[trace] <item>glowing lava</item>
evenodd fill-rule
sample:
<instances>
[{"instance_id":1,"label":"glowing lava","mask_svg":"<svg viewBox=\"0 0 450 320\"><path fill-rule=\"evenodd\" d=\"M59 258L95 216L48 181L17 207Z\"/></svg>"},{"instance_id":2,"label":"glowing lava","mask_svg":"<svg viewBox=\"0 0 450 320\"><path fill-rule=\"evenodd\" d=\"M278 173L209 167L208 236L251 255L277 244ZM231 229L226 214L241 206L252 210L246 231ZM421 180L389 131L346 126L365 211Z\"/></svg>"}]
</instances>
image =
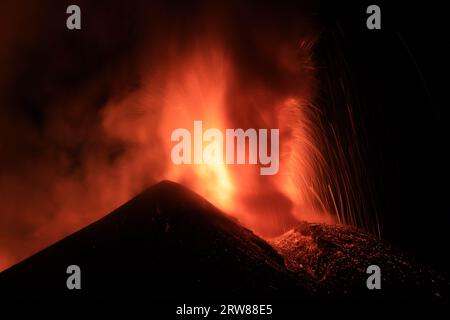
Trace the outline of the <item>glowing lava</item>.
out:
<instances>
[{"instance_id":1,"label":"glowing lava","mask_svg":"<svg viewBox=\"0 0 450 320\"><path fill-rule=\"evenodd\" d=\"M320 193L317 189L327 185L319 181L315 171L324 170L324 161L314 139L314 131L306 110L308 97L286 96L280 94L264 84L237 92L229 89L236 86L235 80L239 72L220 47L205 43L188 53L177 57L170 62L163 94L162 114L159 121L159 134L169 166L163 178L184 184L208 199L214 204L226 212L236 216L244 224L264 236L276 235L294 225L296 219L320 222L330 222L334 221L320 197ZM225 131L225 128L280 128L280 172L272 177L261 176L255 166L249 165L207 164L175 165L169 160L173 144L170 138L173 131L179 128L192 127L192 123L199 118L210 127ZM245 96L254 95L250 105L246 105L245 99L235 98L234 94ZM239 118L229 106L237 103L241 103Z\"/></svg>"}]
</instances>

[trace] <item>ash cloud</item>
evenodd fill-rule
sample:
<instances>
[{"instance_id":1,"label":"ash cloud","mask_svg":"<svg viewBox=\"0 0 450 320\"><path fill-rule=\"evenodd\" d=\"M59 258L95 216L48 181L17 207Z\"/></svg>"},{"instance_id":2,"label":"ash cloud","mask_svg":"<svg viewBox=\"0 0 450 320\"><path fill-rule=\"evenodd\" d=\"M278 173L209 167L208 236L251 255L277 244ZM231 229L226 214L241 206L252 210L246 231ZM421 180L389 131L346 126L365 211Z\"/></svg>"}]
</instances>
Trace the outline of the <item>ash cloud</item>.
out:
<instances>
[{"instance_id":1,"label":"ash cloud","mask_svg":"<svg viewBox=\"0 0 450 320\"><path fill-rule=\"evenodd\" d=\"M48 1L8 1L2 3L0 9L0 72L0 191L2 206L0 217L0 269L5 268L107 213L164 176L167 165L157 128L161 113L161 105L171 57L182 56L204 37L222 42L234 65L234 82L226 94L230 107L228 117L236 126L257 127L263 123L264 111L281 97L309 92L307 86L311 81L311 73L292 61L306 61L308 50L296 51L287 45L294 38L313 41L312 23L304 12L312 12L316 9L308 5L284 5L232 2L216 4L201 1L185 2L111 1L78 1L82 11L82 31L68 31L65 26L65 8L71 3ZM280 199L286 208L293 207L288 198L276 192L272 182L273 197ZM266 105L256 105L254 97L244 92L262 93L256 99L268 101ZM242 104L249 106L247 114L238 112Z\"/></svg>"}]
</instances>

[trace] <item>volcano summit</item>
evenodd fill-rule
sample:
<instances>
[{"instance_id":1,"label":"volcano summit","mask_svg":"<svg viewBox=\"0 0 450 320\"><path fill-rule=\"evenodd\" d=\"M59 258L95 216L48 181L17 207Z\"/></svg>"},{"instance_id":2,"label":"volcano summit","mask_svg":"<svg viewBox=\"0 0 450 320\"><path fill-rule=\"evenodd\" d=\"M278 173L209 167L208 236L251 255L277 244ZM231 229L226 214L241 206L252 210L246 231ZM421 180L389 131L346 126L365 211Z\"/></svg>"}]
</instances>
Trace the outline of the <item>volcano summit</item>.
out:
<instances>
[{"instance_id":1,"label":"volcano summit","mask_svg":"<svg viewBox=\"0 0 450 320\"><path fill-rule=\"evenodd\" d=\"M176 183L165 181L155 185L103 218L21 262L0 274L0 295L1 299L26 298L90 299L95 298L135 298L155 300L168 299L172 300L181 299L263 298L299 300L307 298L332 297L368 298L399 297L448 297L448 282L428 269L417 265L410 259L393 249L386 243L368 235L344 226L331 226L319 224L299 223L298 227L275 239L265 241L196 194ZM382 290L367 290L365 267L375 262L382 268L383 282ZM68 290L66 286L66 270L69 265L78 265L82 271L81 290Z\"/></svg>"}]
</instances>

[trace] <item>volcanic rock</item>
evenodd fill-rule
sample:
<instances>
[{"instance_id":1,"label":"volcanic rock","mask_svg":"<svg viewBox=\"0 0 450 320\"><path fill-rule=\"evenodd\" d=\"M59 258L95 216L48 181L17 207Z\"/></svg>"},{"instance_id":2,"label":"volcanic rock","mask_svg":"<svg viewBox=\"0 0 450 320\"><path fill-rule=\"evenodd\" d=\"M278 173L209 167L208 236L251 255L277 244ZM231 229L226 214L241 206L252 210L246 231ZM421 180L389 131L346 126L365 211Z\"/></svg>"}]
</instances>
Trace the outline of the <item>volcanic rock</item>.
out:
<instances>
[{"instance_id":1,"label":"volcanic rock","mask_svg":"<svg viewBox=\"0 0 450 320\"><path fill-rule=\"evenodd\" d=\"M270 245L196 194L176 183L165 181L152 187L103 218L5 271L0 274L0 297L61 298L138 298L167 299L204 297L274 296L278 297L308 295L307 291L298 287L291 273L285 268L283 259ZM66 270L69 265L78 265L81 270L81 290L68 290L66 286Z\"/></svg>"},{"instance_id":2,"label":"volcanic rock","mask_svg":"<svg viewBox=\"0 0 450 320\"><path fill-rule=\"evenodd\" d=\"M270 242L284 258L288 269L304 278L304 272L308 273L314 280L305 284L309 287L309 291L317 295L330 297L379 298L436 298L449 297L449 282L427 267L421 266L418 262L395 249L386 242L348 226L330 225L301 222L297 227L277 238L270 240ZM371 273L367 274L367 268L371 265L377 265L381 270L381 290L368 290L366 282Z\"/></svg>"},{"instance_id":3,"label":"volcanic rock","mask_svg":"<svg viewBox=\"0 0 450 320\"><path fill-rule=\"evenodd\" d=\"M139 298L155 300L165 299L184 301L194 299L222 301L227 298L262 298L295 300L328 297L349 298L421 297L430 298L448 297L449 284L446 280L397 251L384 241L349 227L318 224L301 223L294 229L277 238L265 241L216 208L200 196L176 183L165 181L155 185L103 218L21 262L0 274L0 298L53 298L64 299L81 298ZM381 290L370 290L366 287L367 267L375 263L381 268L382 284ZM81 290L70 290L65 286L68 276L66 272L68 265L78 265L81 269Z\"/></svg>"}]
</instances>

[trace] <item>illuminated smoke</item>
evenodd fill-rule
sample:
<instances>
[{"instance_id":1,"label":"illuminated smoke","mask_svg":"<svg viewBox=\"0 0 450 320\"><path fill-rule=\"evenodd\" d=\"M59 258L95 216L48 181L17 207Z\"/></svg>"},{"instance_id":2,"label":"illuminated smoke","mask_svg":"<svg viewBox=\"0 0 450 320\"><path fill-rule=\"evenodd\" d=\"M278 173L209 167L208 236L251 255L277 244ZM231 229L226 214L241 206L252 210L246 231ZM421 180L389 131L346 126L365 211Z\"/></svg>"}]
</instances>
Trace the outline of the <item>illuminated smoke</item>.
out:
<instances>
[{"instance_id":1,"label":"illuminated smoke","mask_svg":"<svg viewBox=\"0 0 450 320\"><path fill-rule=\"evenodd\" d=\"M3 49L0 61L2 70L8 68L1 79L2 103L8 107L0 113L1 182L2 212L0 219L0 268L4 268L104 215L159 180L171 179L189 187L263 237L276 236L295 225L298 220L355 224L345 210L349 195L356 192L350 180L343 191L336 179L340 168L330 167L329 162L334 153L343 154L338 142L329 140L322 129L320 105L314 106L317 85L312 48L318 33L305 5L304 11L283 5L275 16L271 7L263 5L251 7L238 3L215 5L205 2L166 5L135 2L124 8L108 9L99 5L80 3L86 10L85 31L72 37L48 21L58 18L57 9L44 6L34 18L34 23L42 25L41 34L52 36L44 41L34 30L23 30L24 43L17 44L20 31ZM280 128L280 172L274 176L260 176L258 165L206 165L176 166L170 161L171 133L175 128L191 128L194 120L202 120L206 128ZM10 66L6 63L15 55L21 59ZM22 11L18 10L19 21L24 20ZM116 28L118 21L124 24Z\"/></svg>"}]
</instances>

